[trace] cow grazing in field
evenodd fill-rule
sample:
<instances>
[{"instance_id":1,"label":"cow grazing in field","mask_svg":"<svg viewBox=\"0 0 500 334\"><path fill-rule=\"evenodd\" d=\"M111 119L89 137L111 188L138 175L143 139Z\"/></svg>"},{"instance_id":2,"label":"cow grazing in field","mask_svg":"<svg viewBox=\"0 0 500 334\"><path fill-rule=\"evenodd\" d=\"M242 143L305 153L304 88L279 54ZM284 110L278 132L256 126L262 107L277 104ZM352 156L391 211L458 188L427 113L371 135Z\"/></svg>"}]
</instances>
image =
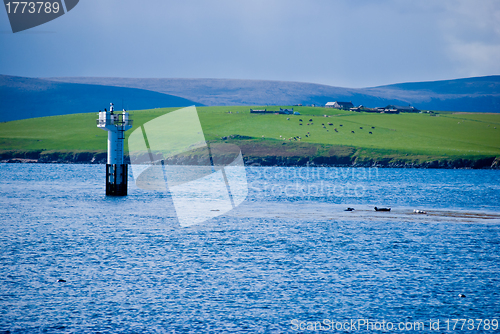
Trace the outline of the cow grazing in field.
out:
<instances>
[{"instance_id":1,"label":"cow grazing in field","mask_svg":"<svg viewBox=\"0 0 500 334\"><path fill-rule=\"evenodd\" d=\"M302 119L299 119L299 122L303 122Z\"/></svg>"},{"instance_id":2,"label":"cow grazing in field","mask_svg":"<svg viewBox=\"0 0 500 334\"><path fill-rule=\"evenodd\" d=\"M311 122L314 120L310 119L308 120Z\"/></svg>"},{"instance_id":3,"label":"cow grazing in field","mask_svg":"<svg viewBox=\"0 0 500 334\"><path fill-rule=\"evenodd\" d=\"M371 130L369 133L370 134L372 134Z\"/></svg>"},{"instance_id":4,"label":"cow grazing in field","mask_svg":"<svg viewBox=\"0 0 500 334\"><path fill-rule=\"evenodd\" d=\"M334 131L337 132L339 131L335 128Z\"/></svg>"},{"instance_id":5,"label":"cow grazing in field","mask_svg":"<svg viewBox=\"0 0 500 334\"><path fill-rule=\"evenodd\" d=\"M342 127L343 125L342 124L338 125Z\"/></svg>"},{"instance_id":6,"label":"cow grazing in field","mask_svg":"<svg viewBox=\"0 0 500 334\"><path fill-rule=\"evenodd\" d=\"M302 123L298 124L301 125L302 125Z\"/></svg>"},{"instance_id":7,"label":"cow grazing in field","mask_svg":"<svg viewBox=\"0 0 500 334\"><path fill-rule=\"evenodd\" d=\"M351 131L351 133L356 133L353 131Z\"/></svg>"},{"instance_id":8,"label":"cow grazing in field","mask_svg":"<svg viewBox=\"0 0 500 334\"><path fill-rule=\"evenodd\" d=\"M328 125L332 126L333 124L332 123L328 123Z\"/></svg>"},{"instance_id":9,"label":"cow grazing in field","mask_svg":"<svg viewBox=\"0 0 500 334\"><path fill-rule=\"evenodd\" d=\"M375 129L375 127L373 126L370 128Z\"/></svg>"},{"instance_id":10,"label":"cow grazing in field","mask_svg":"<svg viewBox=\"0 0 500 334\"><path fill-rule=\"evenodd\" d=\"M360 127L360 129L363 129L363 127Z\"/></svg>"}]
</instances>

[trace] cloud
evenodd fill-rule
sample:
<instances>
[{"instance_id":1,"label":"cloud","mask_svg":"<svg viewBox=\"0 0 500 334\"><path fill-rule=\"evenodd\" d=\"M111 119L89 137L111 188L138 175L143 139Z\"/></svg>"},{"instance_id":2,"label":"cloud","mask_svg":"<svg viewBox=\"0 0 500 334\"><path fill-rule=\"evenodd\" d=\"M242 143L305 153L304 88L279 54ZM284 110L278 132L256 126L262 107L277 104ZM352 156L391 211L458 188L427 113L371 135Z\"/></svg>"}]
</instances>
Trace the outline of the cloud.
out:
<instances>
[{"instance_id":1,"label":"cloud","mask_svg":"<svg viewBox=\"0 0 500 334\"><path fill-rule=\"evenodd\" d=\"M449 79L463 76L499 74L500 70L500 0L423 0L415 1L393 0L368 1L330 0L259 0L175 1L151 0L140 2L133 0L86 0L68 14L43 26L38 30L52 30L54 34L36 35L28 33L16 35L0 34L0 44L5 52L0 53L0 73L31 76L81 76L160 77L258 79L301 81L353 87L362 87L410 81Z\"/></svg>"},{"instance_id":2,"label":"cloud","mask_svg":"<svg viewBox=\"0 0 500 334\"><path fill-rule=\"evenodd\" d=\"M446 3L447 14L441 22L440 28L446 42L445 48L448 56L455 64L457 73L464 76L472 76L494 74L500 74L500 2L495 0L473 1L459 0L461 1L450 1Z\"/></svg>"}]
</instances>

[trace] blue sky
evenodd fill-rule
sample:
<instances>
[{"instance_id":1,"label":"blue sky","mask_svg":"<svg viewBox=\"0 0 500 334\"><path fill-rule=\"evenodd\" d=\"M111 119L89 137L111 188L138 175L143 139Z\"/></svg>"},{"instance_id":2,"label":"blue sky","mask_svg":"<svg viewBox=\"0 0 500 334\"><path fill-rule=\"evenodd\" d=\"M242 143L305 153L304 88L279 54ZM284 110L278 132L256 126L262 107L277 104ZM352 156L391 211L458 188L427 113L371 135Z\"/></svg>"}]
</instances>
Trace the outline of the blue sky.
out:
<instances>
[{"instance_id":1,"label":"blue sky","mask_svg":"<svg viewBox=\"0 0 500 334\"><path fill-rule=\"evenodd\" d=\"M45 24L16 34L12 34L5 9L0 11L0 74L36 77L65 76L90 76L180 78L220 78L276 80L309 82L348 87L366 87L403 82L449 79L464 77L500 74L500 0L418 0L343 1L327 0L188 0L81 0L74 9L61 17Z\"/></svg>"}]
</instances>

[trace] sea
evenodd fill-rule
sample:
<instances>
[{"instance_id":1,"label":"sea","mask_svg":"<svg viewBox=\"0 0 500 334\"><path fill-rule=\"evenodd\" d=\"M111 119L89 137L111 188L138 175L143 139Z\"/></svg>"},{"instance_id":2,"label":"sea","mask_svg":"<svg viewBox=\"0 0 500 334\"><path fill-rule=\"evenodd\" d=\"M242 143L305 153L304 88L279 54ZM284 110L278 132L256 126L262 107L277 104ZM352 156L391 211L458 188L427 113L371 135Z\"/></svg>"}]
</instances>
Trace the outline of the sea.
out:
<instances>
[{"instance_id":1,"label":"sea","mask_svg":"<svg viewBox=\"0 0 500 334\"><path fill-rule=\"evenodd\" d=\"M277 167L246 167L248 195L243 203L230 211L196 225L181 228L170 194L164 191L139 190L130 174L128 197L105 197L105 165L67 164L0 164L0 333L296 333L337 332L389 333L398 332L438 333L498 333L500 317L500 170ZM392 209L377 212L374 207Z\"/></svg>"}]
</instances>

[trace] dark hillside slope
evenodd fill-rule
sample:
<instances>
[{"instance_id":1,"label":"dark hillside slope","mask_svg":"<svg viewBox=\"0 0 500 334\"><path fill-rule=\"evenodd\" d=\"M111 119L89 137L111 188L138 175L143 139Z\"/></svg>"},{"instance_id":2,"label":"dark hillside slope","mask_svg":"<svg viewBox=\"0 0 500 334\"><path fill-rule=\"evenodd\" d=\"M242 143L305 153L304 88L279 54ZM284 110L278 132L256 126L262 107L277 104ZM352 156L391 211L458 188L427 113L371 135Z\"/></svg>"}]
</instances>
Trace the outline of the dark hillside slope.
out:
<instances>
[{"instance_id":1,"label":"dark hillside slope","mask_svg":"<svg viewBox=\"0 0 500 334\"><path fill-rule=\"evenodd\" d=\"M278 105L311 104L322 105L330 101L352 101L354 105L363 105L369 107L378 107L390 104L403 105L410 104L420 109L483 112L500 112L500 76L488 76L462 79L428 82L406 83L379 87L355 89L308 83L258 80L218 79L175 79L169 78L163 79L76 77L48 78L53 81L104 85L144 89L179 96L212 106L239 105Z\"/></svg>"},{"instance_id":2,"label":"dark hillside slope","mask_svg":"<svg viewBox=\"0 0 500 334\"><path fill-rule=\"evenodd\" d=\"M455 111L490 112L500 112L500 76L490 76L438 81L426 82L404 83L364 89L363 91L367 94L378 96L382 98L392 99L397 98L408 101L421 109L429 109Z\"/></svg>"},{"instance_id":3,"label":"dark hillside slope","mask_svg":"<svg viewBox=\"0 0 500 334\"><path fill-rule=\"evenodd\" d=\"M167 78L163 79L119 78L71 77L73 78L47 78L55 81L105 85L123 87L138 88L170 94L198 101L209 106L254 105L292 105L296 104L311 105L323 105L330 101L351 101L356 105L378 106L390 104L405 104L406 101L395 98L381 98L375 95L366 94L360 90L309 83L259 80L217 79L185 79Z\"/></svg>"},{"instance_id":4,"label":"dark hillside slope","mask_svg":"<svg viewBox=\"0 0 500 334\"><path fill-rule=\"evenodd\" d=\"M500 75L490 76L467 78L448 80L423 82L405 83L396 84L377 87L375 88L381 88L412 91L427 91L439 94L453 94L476 95L481 95L500 94Z\"/></svg>"},{"instance_id":5,"label":"dark hillside slope","mask_svg":"<svg viewBox=\"0 0 500 334\"><path fill-rule=\"evenodd\" d=\"M0 80L0 121L7 121L38 117L90 112L95 112L108 107L111 101L115 104L116 109L121 110L123 100L123 108L128 110L149 109L163 107L180 107L200 104L187 99L161 93L139 89L107 86L56 82L39 79L8 76L1 75Z\"/></svg>"}]
</instances>

